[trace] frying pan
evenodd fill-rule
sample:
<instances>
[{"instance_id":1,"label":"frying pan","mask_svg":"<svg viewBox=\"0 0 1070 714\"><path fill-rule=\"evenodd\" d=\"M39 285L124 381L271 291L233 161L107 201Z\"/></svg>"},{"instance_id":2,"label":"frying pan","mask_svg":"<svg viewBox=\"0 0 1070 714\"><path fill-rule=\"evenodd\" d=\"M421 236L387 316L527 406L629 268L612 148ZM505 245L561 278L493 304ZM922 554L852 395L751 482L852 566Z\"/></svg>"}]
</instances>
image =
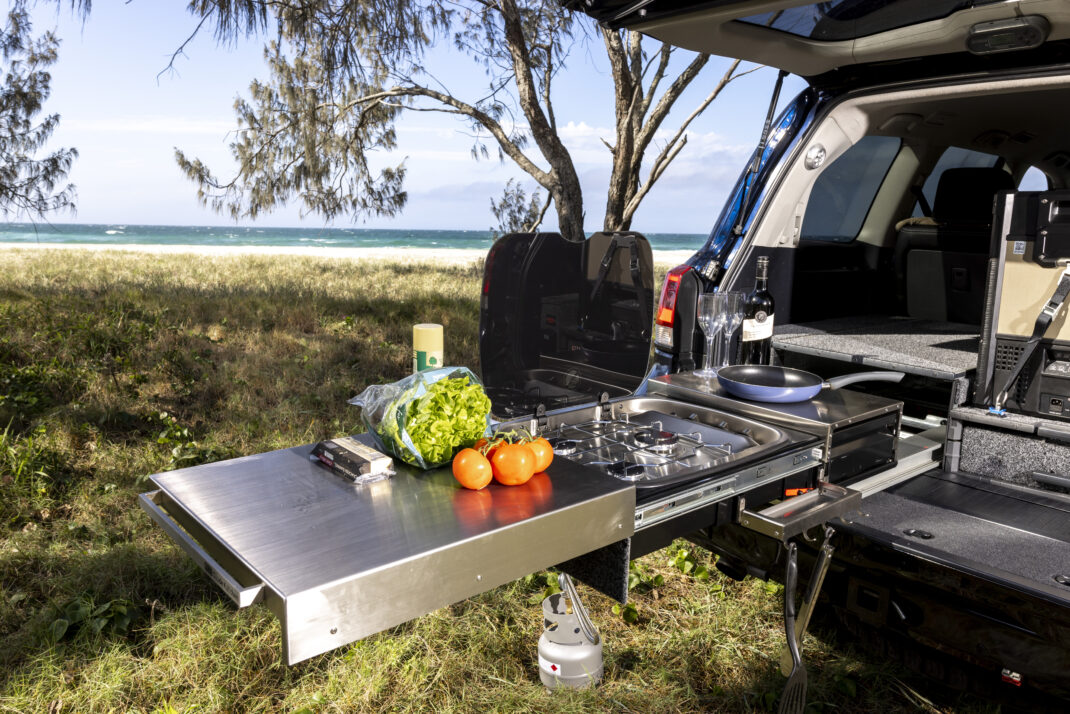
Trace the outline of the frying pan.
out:
<instances>
[{"instance_id":1,"label":"frying pan","mask_svg":"<svg viewBox=\"0 0 1070 714\"><path fill-rule=\"evenodd\" d=\"M899 382L904 376L903 372L876 371L855 373L826 380L812 373L784 367L760 365L734 365L721 368L717 374L718 381L725 390L738 397L754 401L778 403L787 403L805 401L814 397L824 388L835 389L862 381L886 381Z\"/></svg>"}]
</instances>

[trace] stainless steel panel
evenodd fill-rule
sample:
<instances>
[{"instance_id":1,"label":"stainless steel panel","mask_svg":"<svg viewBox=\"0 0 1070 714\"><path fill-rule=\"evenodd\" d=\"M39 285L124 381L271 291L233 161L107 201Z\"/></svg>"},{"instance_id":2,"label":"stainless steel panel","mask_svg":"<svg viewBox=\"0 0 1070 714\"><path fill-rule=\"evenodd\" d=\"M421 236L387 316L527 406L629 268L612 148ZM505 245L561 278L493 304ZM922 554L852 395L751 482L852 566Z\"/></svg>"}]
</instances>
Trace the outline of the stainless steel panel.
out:
<instances>
[{"instance_id":1,"label":"stainless steel panel","mask_svg":"<svg viewBox=\"0 0 1070 714\"><path fill-rule=\"evenodd\" d=\"M805 446L777 457L735 470L721 478L701 480L692 488L677 492L663 498L642 503L637 506L635 516L635 531L643 530L663 521L685 514L736 495L740 495L769 483L773 483L799 472L819 465L821 458L821 448Z\"/></svg>"},{"instance_id":2,"label":"stainless steel panel","mask_svg":"<svg viewBox=\"0 0 1070 714\"><path fill-rule=\"evenodd\" d=\"M584 507L552 511L493 532L486 532L461 543L452 544L343 580L286 598L284 660L291 664L402 623L429 612L630 536L633 529L623 523L634 513L634 490L628 489L588 503Z\"/></svg>"},{"instance_id":3,"label":"stainless steel panel","mask_svg":"<svg viewBox=\"0 0 1070 714\"><path fill-rule=\"evenodd\" d=\"M175 520L159 505L162 500L160 490L138 495L139 504L146 512L202 569L235 603L241 609L263 600L264 585L243 566L235 567L236 563L230 562L230 570L239 574L233 575L217 561L226 559L218 555L214 557L192 537L190 533L180 525L179 520ZM217 543L206 547L215 550L222 549ZM208 539L202 536L202 542L211 543Z\"/></svg>"},{"instance_id":4,"label":"stainless steel panel","mask_svg":"<svg viewBox=\"0 0 1070 714\"><path fill-rule=\"evenodd\" d=\"M803 495L790 498L759 512L744 510L740 517L740 524L747 528L785 542L817 525L839 517L857 509L861 506L862 496L860 492L833 484L821 483L817 488Z\"/></svg>"},{"instance_id":5,"label":"stainless steel panel","mask_svg":"<svg viewBox=\"0 0 1070 714\"><path fill-rule=\"evenodd\" d=\"M270 588L268 604L283 622L286 662L293 663L519 577L630 536L635 506L635 487L562 459L523 486L504 487L494 484L479 493L459 487L448 468L422 472L401 465L393 479L364 485L353 484L310 460L310 445L154 475L152 481L183 512L194 518L206 539L219 543Z\"/></svg>"},{"instance_id":6,"label":"stainless steel panel","mask_svg":"<svg viewBox=\"0 0 1070 714\"><path fill-rule=\"evenodd\" d=\"M881 415L902 410L902 402L846 389L825 389L809 401L784 404L764 403L738 399L730 395L714 380L706 380L689 373L675 373L651 379L648 383L648 392L699 403L823 436L836 429Z\"/></svg>"}]
</instances>

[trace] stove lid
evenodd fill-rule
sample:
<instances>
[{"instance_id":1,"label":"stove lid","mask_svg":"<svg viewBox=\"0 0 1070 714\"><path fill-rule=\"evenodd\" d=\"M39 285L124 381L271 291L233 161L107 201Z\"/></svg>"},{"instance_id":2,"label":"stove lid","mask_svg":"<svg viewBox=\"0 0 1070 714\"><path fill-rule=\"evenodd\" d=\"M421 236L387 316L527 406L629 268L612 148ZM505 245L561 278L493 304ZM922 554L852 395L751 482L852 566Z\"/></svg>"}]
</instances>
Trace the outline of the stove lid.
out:
<instances>
[{"instance_id":1,"label":"stove lid","mask_svg":"<svg viewBox=\"0 0 1070 714\"><path fill-rule=\"evenodd\" d=\"M517 233L503 236L490 248L485 264L480 317L480 353L483 383L492 402L492 413L499 418L514 418L549 410L630 394L642 383L649 363L653 314L653 265L650 245L640 233L596 233L583 242L570 242L557 233Z\"/></svg>"}]
</instances>

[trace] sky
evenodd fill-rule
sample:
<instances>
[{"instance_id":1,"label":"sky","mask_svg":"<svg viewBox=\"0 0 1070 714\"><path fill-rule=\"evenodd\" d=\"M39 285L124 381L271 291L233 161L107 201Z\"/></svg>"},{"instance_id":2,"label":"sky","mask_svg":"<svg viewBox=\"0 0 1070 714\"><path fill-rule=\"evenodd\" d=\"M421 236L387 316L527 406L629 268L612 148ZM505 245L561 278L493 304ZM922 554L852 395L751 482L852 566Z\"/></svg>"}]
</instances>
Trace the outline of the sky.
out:
<instances>
[{"instance_id":1,"label":"sky","mask_svg":"<svg viewBox=\"0 0 1070 714\"><path fill-rule=\"evenodd\" d=\"M173 53L198 25L182 0L97 0L86 22L48 3L34 12L35 35L54 27L62 41L58 61L52 68L52 94L44 110L62 116L50 146L74 146L80 151L69 179L78 187L77 214L52 217L51 222L187 225L228 225L236 222L198 203L195 185L183 176L174 159L175 148L203 160L219 177L229 176L235 165L228 150L229 134L236 126L232 106L254 78L267 79L260 37L220 46L207 30L191 41L170 72L164 71ZM354 221L346 216L328 224L318 216L303 216L299 201L238 225L488 230L495 222L489 207L511 177L531 192L537 184L511 162L500 163L491 145L491 160L474 160L471 155L473 141L467 124L450 115L421 112L403 115L397 124L399 147L381 160L386 164L405 162L408 203L399 216ZM707 233L758 139L776 72L764 67L730 84L689 130L689 143L643 201L632 226L637 231L652 233ZM612 84L602 44L594 40L573 48L565 71L555 80L554 103L561 137L573 156L583 187L588 232L601 228L611 157L601 140L614 142ZM451 50L439 50L426 63L458 97L474 96L486 80L471 61ZM715 57L678 103L663 128L669 134L711 90L730 62ZM790 77L781 96L781 107L804 87L800 79ZM691 60L687 52L679 51L678 67ZM551 214L545 228L556 227Z\"/></svg>"}]
</instances>

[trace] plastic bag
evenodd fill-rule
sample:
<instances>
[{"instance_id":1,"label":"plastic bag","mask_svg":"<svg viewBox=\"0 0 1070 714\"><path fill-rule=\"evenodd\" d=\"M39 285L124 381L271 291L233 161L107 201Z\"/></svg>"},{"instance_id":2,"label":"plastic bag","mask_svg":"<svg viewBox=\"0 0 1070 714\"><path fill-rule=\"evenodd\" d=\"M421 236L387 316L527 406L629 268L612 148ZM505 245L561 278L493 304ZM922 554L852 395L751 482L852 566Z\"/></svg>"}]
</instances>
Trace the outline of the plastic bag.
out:
<instances>
[{"instance_id":1,"label":"plastic bag","mask_svg":"<svg viewBox=\"0 0 1070 714\"><path fill-rule=\"evenodd\" d=\"M472 445L485 434L489 425L490 402L477 378L469 369L462 367L447 367L415 373L393 384L370 386L348 402L362 408L362 420L379 449L419 468L430 469L449 462L458 448Z\"/></svg>"}]
</instances>

